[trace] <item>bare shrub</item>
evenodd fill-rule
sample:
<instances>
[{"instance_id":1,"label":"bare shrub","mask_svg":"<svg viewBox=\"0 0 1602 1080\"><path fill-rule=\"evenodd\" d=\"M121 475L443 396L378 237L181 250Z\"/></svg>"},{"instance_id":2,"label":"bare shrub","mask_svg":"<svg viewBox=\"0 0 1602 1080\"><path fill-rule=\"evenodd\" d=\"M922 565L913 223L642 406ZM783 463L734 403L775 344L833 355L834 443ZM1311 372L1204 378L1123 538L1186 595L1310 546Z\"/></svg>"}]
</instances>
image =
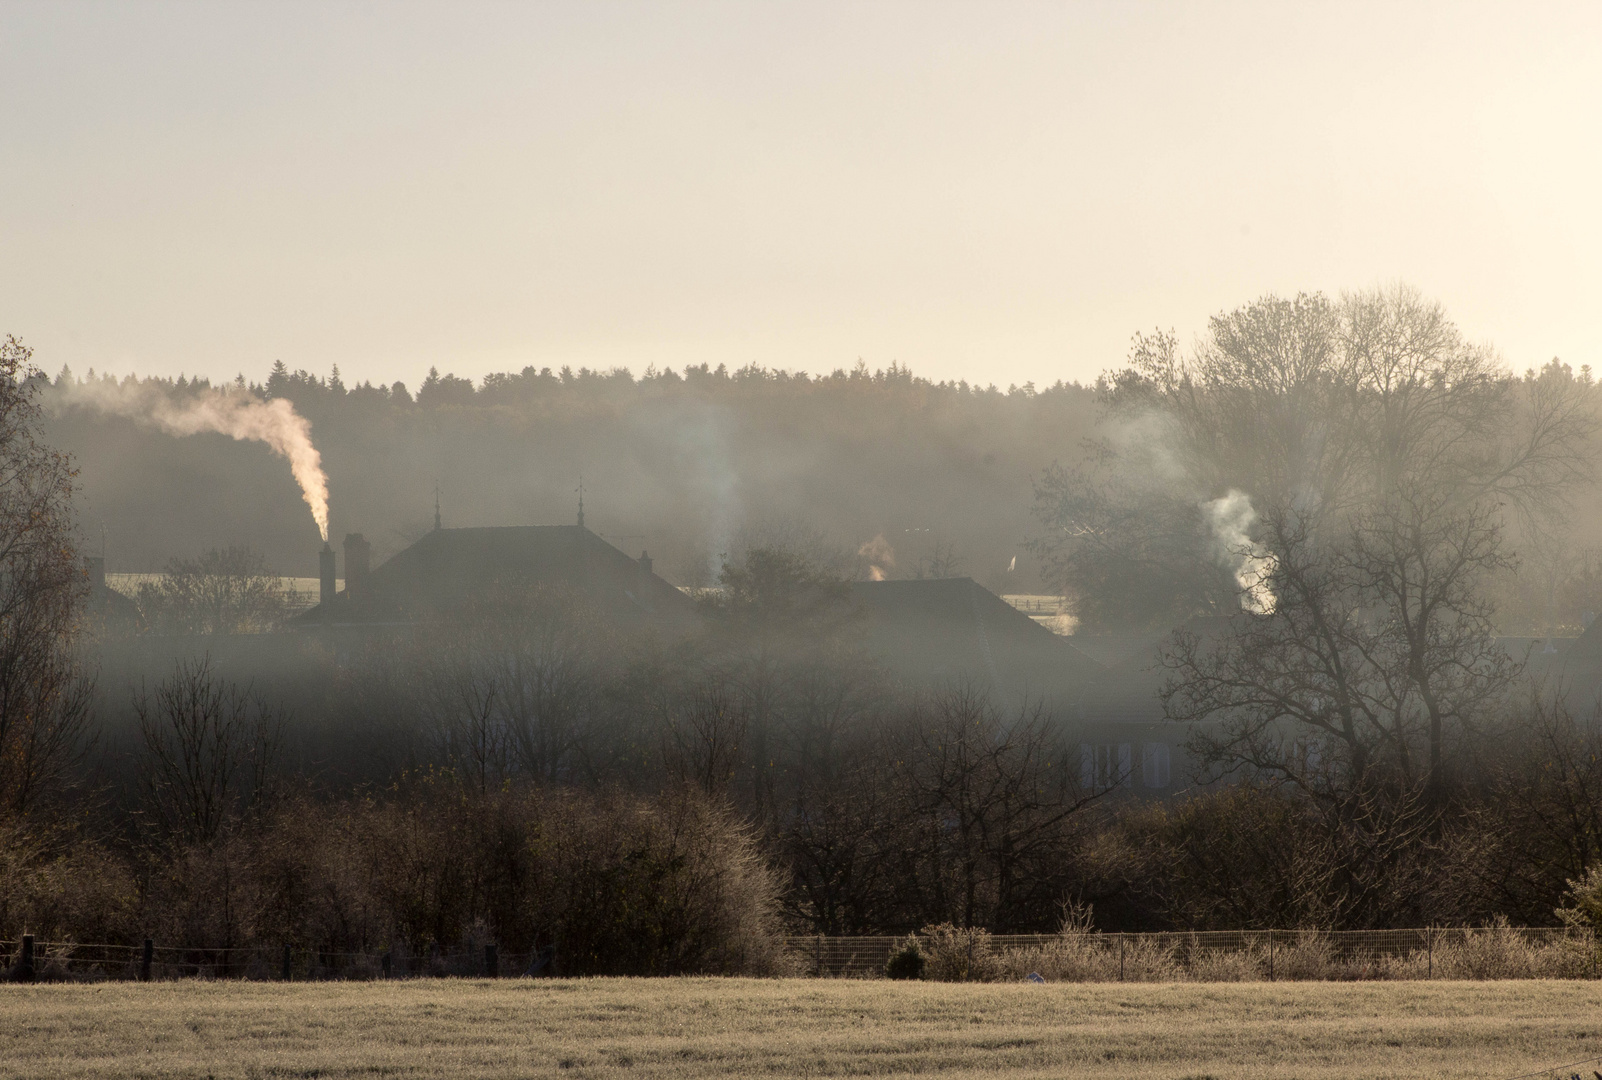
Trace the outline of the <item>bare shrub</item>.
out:
<instances>
[{"instance_id":1,"label":"bare shrub","mask_svg":"<svg viewBox=\"0 0 1602 1080\"><path fill-rule=\"evenodd\" d=\"M79 837L29 829L20 823L0 823L0 939L15 939L28 932L44 940L115 941L128 939L138 928L138 884L129 866L104 847Z\"/></svg>"},{"instance_id":2,"label":"bare shrub","mask_svg":"<svg viewBox=\"0 0 1602 1080\"><path fill-rule=\"evenodd\" d=\"M1292 980L1328 980L1343 977L1346 966L1338 956L1333 942L1328 935L1315 930L1304 930L1296 933L1288 944L1274 946L1273 971L1275 979Z\"/></svg>"},{"instance_id":3,"label":"bare shrub","mask_svg":"<svg viewBox=\"0 0 1602 1080\"><path fill-rule=\"evenodd\" d=\"M1048 981L1079 982L1132 981L1171 981L1179 978L1182 971L1174 945L1157 938L1104 934L1094 930L1092 906L1075 903L1067 906L1061 930L1056 937L1038 946L1014 947L1002 950L996 959L1000 978L1022 979L1035 972ZM1217 968L1221 961L1208 960Z\"/></svg>"},{"instance_id":4,"label":"bare shrub","mask_svg":"<svg viewBox=\"0 0 1602 1080\"><path fill-rule=\"evenodd\" d=\"M1444 939L1433 949L1433 965L1436 978L1475 980L1581 977L1589 973L1590 959L1587 940L1578 936L1544 944L1531 939L1517 928L1510 926L1505 917L1499 917L1488 926L1443 934Z\"/></svg>"},{"instance_id":5,"label":"bare shrub","mask_svg":"<svg viewBox=\"0 0 1602 1080\"><path fill-rule=\"evenodd\" d=\"M933 981L954 982L991 981L1002 974L1003 968L993 951L990 932L981 928L961 928L949 923L925 926L920 932L920 946L926 958L925 977Z\"/></svg>"},{"instance_id":6,"label":"bare shrub","mask_svg":"<svg viewBox=\"0 0 1602 1080\"><path fill-rule=\"evenodd\" d=\"M1257 946L1239 950L1207 948L1194 951L1189 958L1186 974L1191 981L1204 982L1230 982L1255 981L1263 977L1266 966L1266 952Z\"/></svg>"}]
</instances>

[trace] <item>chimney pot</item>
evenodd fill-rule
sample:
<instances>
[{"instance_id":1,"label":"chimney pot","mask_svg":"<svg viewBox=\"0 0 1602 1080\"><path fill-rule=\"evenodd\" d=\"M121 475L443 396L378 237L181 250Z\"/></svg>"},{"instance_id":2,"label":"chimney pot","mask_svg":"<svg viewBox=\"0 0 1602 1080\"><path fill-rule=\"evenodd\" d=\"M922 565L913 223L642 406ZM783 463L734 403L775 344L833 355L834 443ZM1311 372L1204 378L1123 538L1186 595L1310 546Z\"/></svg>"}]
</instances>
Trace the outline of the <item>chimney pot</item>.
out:
<instances>
[{"instance_id":1,"label":"chimney pot","mask_svg":"<svg viewBox=\"0 0 1602 1080\"><path fill-rule=\"evenodd\" d=\"M358 596L365 593L365 584L370 568L371 546L360 533L346 534L344 541L346 596Z\"/></svg>"}]
</instances>

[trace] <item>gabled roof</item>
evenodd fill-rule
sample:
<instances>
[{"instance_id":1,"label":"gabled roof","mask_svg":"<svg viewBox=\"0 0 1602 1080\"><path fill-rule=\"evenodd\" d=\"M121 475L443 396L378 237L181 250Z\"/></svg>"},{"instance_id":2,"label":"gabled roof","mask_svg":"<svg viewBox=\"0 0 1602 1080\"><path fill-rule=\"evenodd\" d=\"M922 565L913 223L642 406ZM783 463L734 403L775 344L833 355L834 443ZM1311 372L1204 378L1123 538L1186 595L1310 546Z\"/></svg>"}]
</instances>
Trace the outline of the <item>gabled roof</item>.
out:
<instances>
[{"instance_id":1,"label":"gabled roof","mask_svg":"<svg viewBox=\"0 0 1602 1080\"><path fill-rule=\"evenodd\" d=\"M962 679L986 682L1005 694L1062 705L1074 699L1100 669L1098 665L1073 647L1069 640L1050 631L973 580L965 578L854 582L851 595L866 615L869 646L894 670L913 683L934 684Z\"/></svg>"},{"instance_id":2,"label":"gabled roof","mask_svg":"<svg viewBox=\"0 0 1602 1080\"><path fill-rule=\"evenodd\" d=\"M566 586L582 593L602 611L617 616L684 621L694 616L694 601L650 570L648 560L631 558L583 526L522 526L436 529L367 574L352 593L349 587L337 595L326 613L321 603L295 620L299 625L406 623L470 597L492 594L499 587L534 584Z\"/></svg>"}]
</instances>

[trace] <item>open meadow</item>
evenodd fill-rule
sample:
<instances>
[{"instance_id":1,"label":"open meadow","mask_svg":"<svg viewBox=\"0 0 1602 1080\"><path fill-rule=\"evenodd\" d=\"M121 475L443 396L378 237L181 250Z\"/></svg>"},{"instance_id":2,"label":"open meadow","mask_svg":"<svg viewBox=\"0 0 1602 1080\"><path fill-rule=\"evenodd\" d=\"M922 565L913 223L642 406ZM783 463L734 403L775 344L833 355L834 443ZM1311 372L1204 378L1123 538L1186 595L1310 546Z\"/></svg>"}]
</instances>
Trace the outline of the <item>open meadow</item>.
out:
<instances>
[{"instance_id":1,"label":"open meadow","mask_svg":"<svg viewBox=\"0 0 1602 1080\"><path fill-rule=\"evenodd\" d=\"M965 1077L1361 1078L1399 1077L1506 1078L1602 1055L1602 983L1561 981L1242 984L950 984L844 980L731 979L429 980L382 983L269 984L204 981L0 986L0 1078L140 1077L806 1077L907 1074Z\"/></svg>"}]
</instances>

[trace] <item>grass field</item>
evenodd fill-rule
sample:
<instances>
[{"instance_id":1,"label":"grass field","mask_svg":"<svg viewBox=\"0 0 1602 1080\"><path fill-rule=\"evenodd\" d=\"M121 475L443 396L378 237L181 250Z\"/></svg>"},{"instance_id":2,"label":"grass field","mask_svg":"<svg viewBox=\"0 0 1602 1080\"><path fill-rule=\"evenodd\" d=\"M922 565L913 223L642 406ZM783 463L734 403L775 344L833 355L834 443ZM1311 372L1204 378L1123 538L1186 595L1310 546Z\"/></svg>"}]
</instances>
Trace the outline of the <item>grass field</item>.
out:
<instances>
[{"instance_id":1,"label":"grass field","mask_svg":"<svg viewBox=\"0 0 1602 1080\"><path fill-rule=\"evenodd\" d=\"M300 984L204 983L0 986L0 1078L115 1077L809 1077L908 1074L945 1077L1235 1078L1506 1077L1602 1055L1602 984L1587 982L1260 984L945 984L836 980L597 979Z\"/></svg>"}]
</instances>

